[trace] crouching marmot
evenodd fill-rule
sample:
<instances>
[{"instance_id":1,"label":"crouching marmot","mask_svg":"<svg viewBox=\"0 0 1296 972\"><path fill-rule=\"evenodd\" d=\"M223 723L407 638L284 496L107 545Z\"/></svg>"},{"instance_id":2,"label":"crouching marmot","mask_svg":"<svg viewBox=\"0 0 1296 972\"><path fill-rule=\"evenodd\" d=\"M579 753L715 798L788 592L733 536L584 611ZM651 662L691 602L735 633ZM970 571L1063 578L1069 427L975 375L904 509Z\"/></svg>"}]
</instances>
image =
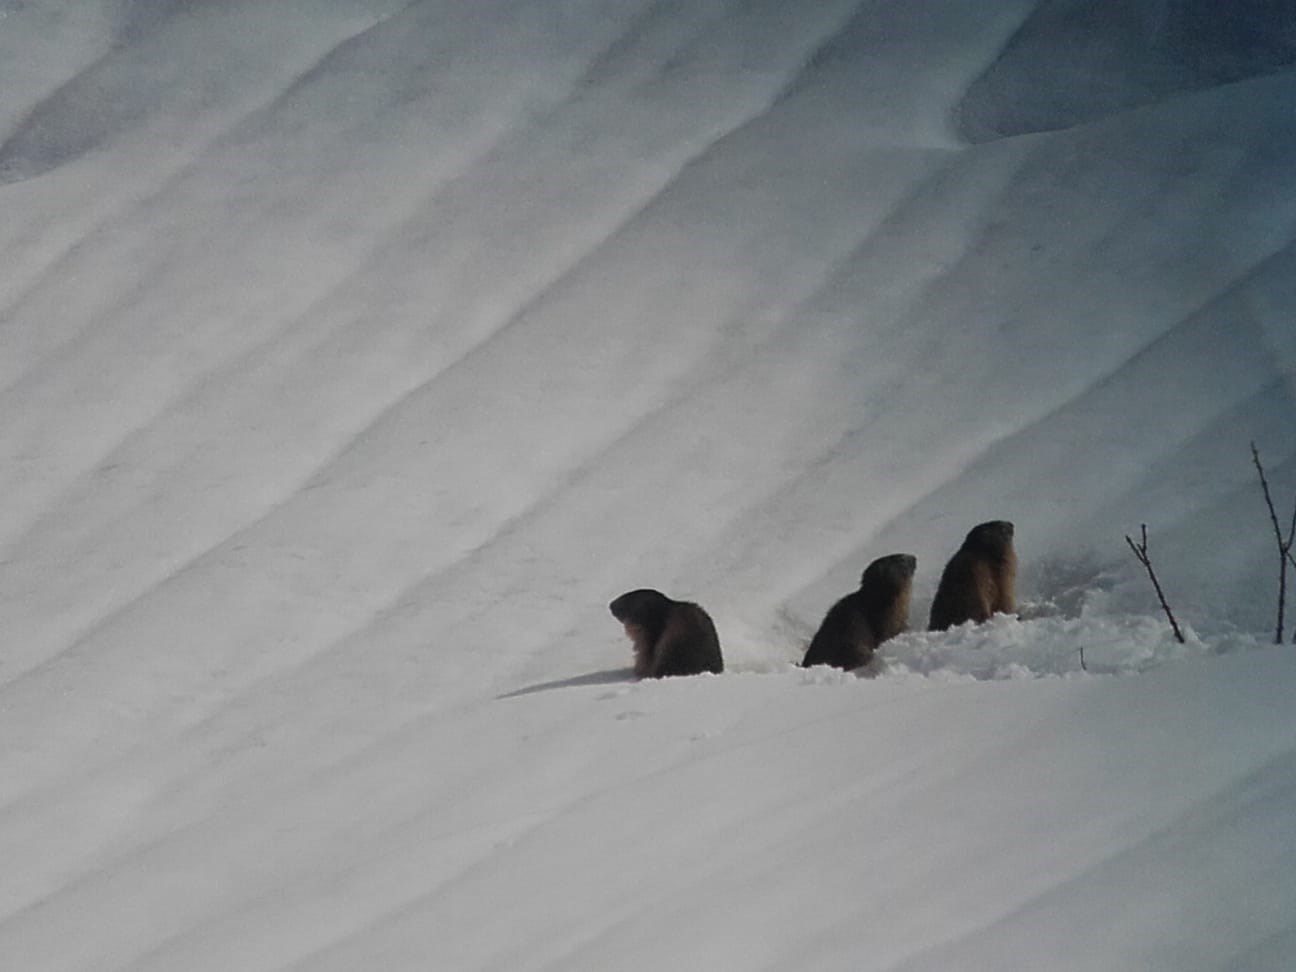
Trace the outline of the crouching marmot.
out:
<instances>
[{"instance_id":1,"label":"crouching marmot","mask_svg":"<svg viewBox=\"0 0 1296 972\"><path fill-rule=\"evenodd\" d=\"M696 603L674 600L655 590L641 589L622 594L609 604L610 611L623 625L634 646L634 674L640 678L698 674L704 672L720 673L724 669L717 631L710 616Z\"/></svg>"},{"instance_id":2,"label":"crouching marmot","mask_svg":"<svg viewBox=\"0 0 1296 972\"><path fill-rule=\"evenodd\" d=\"M974 527L944 569L931 608L929 630L944 630L967 621L983 622L997 612L1010 613L1015 612L1015 579L1017 559L1013 544L1014 525L1006 521L990 521Z\"/></svg>"},{"instance_id":3,"label":"crouching marmot","mask_svg":"<svg viewBox=\"0 0 1296 972\"><path fill-rule=\"evenodd\" d=\"M916 569L916 558L909 554L894 554L874 560L862 574L859 590L845 596L832 606L810 644L802 663L803 667L826 664L849 670L865 665L871 660L878 645L904 630L907 624L913 576Z\"/></svg>"}]
</instances>

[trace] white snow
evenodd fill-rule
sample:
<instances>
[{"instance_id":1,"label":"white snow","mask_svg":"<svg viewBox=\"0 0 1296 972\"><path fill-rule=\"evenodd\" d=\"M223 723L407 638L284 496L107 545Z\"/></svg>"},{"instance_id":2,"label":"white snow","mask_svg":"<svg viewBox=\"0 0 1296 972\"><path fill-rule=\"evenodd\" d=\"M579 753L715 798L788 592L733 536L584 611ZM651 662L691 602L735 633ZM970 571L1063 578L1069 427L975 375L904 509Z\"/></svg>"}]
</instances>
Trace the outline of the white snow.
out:
<instances>
[{"instance_id":1,"label":"white snow","mask_svg":"<svg viewBox=\"0 0 1296 972\"><path fill-rule=\"evenodd\" d=\"M1285 524L1296 488L1296 25L1285 3L822 0L230 0L0 0L0 943L3 970L989 970L1290 970L1296 963L1296 646L1273 647L1279 560L1248 444L1258 445ZM919 557L910 627L860 674L795 667L820 618L874 557L903 550ZM704 603L720 628L726 674L637 683L609 599L643 585ZM935 634L922 631L941 567L973 524L1003 517L1016 522L1021 615ZM1124 539L1141 527L1188 641L1177 643Z\"/></svg>"}]
</instances>

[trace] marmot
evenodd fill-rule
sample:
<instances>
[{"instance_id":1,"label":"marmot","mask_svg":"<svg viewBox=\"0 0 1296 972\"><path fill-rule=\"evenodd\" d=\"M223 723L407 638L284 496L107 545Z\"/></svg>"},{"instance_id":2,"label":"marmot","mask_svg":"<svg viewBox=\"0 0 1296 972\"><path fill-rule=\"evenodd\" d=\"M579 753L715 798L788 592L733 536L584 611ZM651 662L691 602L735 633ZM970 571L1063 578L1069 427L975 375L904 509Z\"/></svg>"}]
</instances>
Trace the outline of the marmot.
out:
<instances>
[{"instance_id":1,"label":"marmot","mask_svg":"<svg viewBox=\"0 0 1296 972\"><path fill-rule=\"evenodd\" d=\"M1015 579L1017 559L1013 544L1014 525L1006 521L990 521L974 527L944 569L931 608L929 629L942 631L969 620L981 623L997 612L1010 613L1015 612Z\"/></svg>"},{"instance_id":2,"label":"marmot","mask_svg":"<svg viewBox=\"0 0 1296 972\"><path fill-rule=\"evenodd\" d=\"M878 645L904 630L907 624L913 576L916 569L916 557L909 554L893 554L873 561L862 574L859 589L836 602L827 613L809 646L802 663L803 667L826 664L849 670L865 665L871 660Z\"/></svg>"},{"instance_id":3,"label":"marmot","mask_svg":"<svg viewBox=\"0 0 1296 972\"><path fill-rule=\"evenodd\" d=\"M703 672L723 672L723 662L717 633L711 617L696 603L674 600L654 589L639 589L619 596L609 604L610 611L623 625L634 646L634 674L641 678L699 674Z\"/></svg>"}]
</instances>

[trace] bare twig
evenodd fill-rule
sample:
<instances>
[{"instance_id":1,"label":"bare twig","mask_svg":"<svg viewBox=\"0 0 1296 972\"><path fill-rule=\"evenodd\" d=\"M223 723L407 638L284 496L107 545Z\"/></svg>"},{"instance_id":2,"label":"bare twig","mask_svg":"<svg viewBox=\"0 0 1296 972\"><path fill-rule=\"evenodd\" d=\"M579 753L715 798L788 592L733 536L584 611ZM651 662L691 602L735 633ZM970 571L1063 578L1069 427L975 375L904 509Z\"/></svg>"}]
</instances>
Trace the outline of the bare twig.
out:
<instances>
[{"instance_id":1,"label":"bare twig","mask_svg":"<svg viewBox=\"0 0 1296 972\"><path fill-rule=\"evenodd\" d=\"M1141 529L1141 543L1137 544L1126 534L1125 539L1138 560L1145 567L1154 587L1161 605L1172 627L1175 637L1180 644L1185 643L1185 639L1168 604L1150 561L1148 553L1147 532L1146 524L1142 524Z\"/></svg>"},{"instance_id":2,"label":"bare twig","mask_svg":"<svg viewBox=\"0 0 1296 972\"><path fill-rule=\"evenodd\" d=\"M1285 624L1285 605L1287 582L1287 568L1289 563L1296 567L1296 560L1292 553L1293 542L1296 538L1296 502L1294 502L1292 518L1285 538L1284 536L1275 509L1266 475L1256 446L1253 440L1251 447L1254 464L1258 472L1264 496L1274 531L1279 554L1279 585L1275 644L1282 644Z\"/></svg>"}]
</instances>

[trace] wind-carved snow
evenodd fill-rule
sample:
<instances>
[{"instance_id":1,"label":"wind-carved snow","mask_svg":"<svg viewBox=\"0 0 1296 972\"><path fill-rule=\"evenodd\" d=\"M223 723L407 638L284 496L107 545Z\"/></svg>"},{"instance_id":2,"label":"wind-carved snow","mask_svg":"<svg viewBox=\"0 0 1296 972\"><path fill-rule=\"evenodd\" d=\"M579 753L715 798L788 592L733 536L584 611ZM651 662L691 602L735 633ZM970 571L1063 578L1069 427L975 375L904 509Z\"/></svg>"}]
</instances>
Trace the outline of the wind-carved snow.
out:
<instances>
[{"instance_id":1,"label":"wind-carved snow","mask_svg":"<svg viewBox=\"0 0 1296 972\"><path fill-rule=\"evenodd\" d=\"M1179 0L1131 5L1112 0L1075 4L1059 0L1047 0L1037 5L1005 49L971 87L957 110L961 131L974 141L1064 128L1176 95L1291 69L1296 63L1296 19L1290 10L1266 0L1240 0L1223 9L1208 0Z\"/></svg>"},{"instance_id":2,"label":"wind-carved snow","mask_svg":"<svg viewBox=\"0 0 1296 972\"><path fill-rule=\"evenodd\" d=\"M1289 968L1295 957L1293 652L1273 647L1277 554L1247 443L1256 441L1283 519L1296 492L1296 121L1291 26L1277 5L1239 3L1209 32L1207 3L926 3L596 0L297 0L275 3L0 2L0 739L0 954L17 969L619 969ZM860 673L796 667L823 613L878 555L918 556L910 627ZM608 600L641 585L702 602L719 626L727 674L638 684ZM973 524L996 517L1017 523L1019 615L934 634L923 630L941 568ZM1188 636L1180 645L1123 538L1145 524L1161 583Z\"/></svg>"}]
</instances>

